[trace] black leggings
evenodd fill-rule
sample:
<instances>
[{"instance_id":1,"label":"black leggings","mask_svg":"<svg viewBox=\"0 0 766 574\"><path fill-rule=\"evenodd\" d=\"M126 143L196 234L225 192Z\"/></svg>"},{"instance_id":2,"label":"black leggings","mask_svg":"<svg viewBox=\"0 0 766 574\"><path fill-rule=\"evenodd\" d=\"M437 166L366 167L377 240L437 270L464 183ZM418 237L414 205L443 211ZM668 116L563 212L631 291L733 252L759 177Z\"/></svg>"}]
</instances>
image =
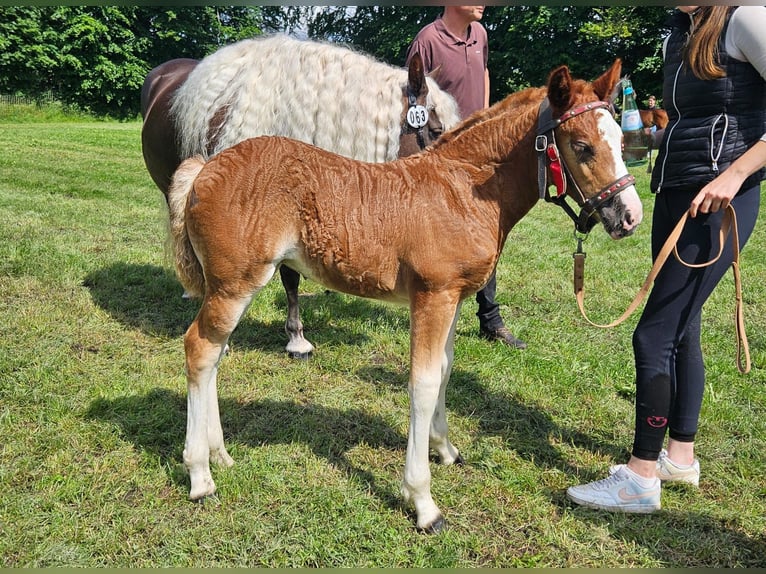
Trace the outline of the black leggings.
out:
<instances>
[{"instance_id":1,"label":"black leggings","mask_svg":"<svg viewBox=\"0 0 766 574\"><path fill-rule=\"evenodd\" d=\"M657 277L633 336L636 373L636 418L632 455L645 460L657 460L667 431L672 439L692 443L696 434L704 388L705 374L700 342L701 311L704 303L730 267L733 255L729 237L725 249L718 262L702 269L692 269L682 265L671 254ZM677 248L682 259L688 263L704 263L718 254L720 228L724 210L711 214L698 214L696 218L688 218ZM685 193L668 190L656 195L652 231L652 255L656 258L665 241L697 193ZM736 212L740 245L744 246L754 228L760 206L760 185L739 192L732 202Z\"/></svg>"}]
</instances>

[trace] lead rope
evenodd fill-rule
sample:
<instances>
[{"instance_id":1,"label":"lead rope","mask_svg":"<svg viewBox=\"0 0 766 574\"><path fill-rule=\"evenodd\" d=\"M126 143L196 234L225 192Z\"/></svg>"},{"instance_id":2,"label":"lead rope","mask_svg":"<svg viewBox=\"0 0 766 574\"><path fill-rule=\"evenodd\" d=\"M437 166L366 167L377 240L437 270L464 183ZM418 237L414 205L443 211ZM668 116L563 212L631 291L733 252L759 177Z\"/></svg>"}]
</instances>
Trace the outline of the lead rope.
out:
<instances>
[{"instance_id":1,"label":"lead rope","mask_svg":"<svg viewBox=\"0 0 766 574\"><path fill-rule=\"evenodd\" d=\"M740 252L736 216L733 206L728 205L719 232L719 252L711 261L699 264L689 264L682 260L677 250L677 243L690 212L685 212L663 246L641 288L622 316L608 324L597 324L589 319L584 309L584 268L585 254L582 250L582 239L578 238L577 251L573 254L574 264L573 282L577 303L582 315L589 324L601 328L611 328L623 322L633 313L649 292L652 284L671 252L681 264L691 268L702 268L714 264L721 256L727 236L731 232L733 247L733 260L731 265L734 277L736 306L735 315L737 338L737 366L740 373L747 374L751 368L749 348L745 330L739 258ZM744 366L742 361L744 355Z\"/></svg>"}]
</instances>

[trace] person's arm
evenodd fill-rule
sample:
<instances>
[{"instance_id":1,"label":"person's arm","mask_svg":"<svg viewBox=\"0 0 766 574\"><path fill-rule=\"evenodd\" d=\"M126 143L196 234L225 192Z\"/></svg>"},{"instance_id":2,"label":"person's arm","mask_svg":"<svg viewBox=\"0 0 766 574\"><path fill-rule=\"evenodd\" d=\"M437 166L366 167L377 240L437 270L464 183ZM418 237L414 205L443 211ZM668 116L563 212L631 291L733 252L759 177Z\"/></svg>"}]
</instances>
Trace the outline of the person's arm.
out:
<instances>
[{"instance_id":1,"label":"person's arm","mask_svg":"<svg viewBox=\"0 0 766 574\"><path fill-rule=\"evenodd\" d=\"M726 47L731 56L736 59L749 62L760 74L766 82L766 32L766 6L740 6L733 13L726 38Z\"/></svg>"},{"instance_id":2,"label":"person's arm","mask_svg":"<svg viewBox=\"0 0 766 574\"><path fill-rule=\"evenodd\" d=\"M690 217L696 217L697 213L711 213L727 207L740 188L745 179L766 165L766 133L759 141L735 161L730 166L711 182L703 188L691 202L690 211Z\"/></svg>"},{"instance_id":3,"label":"person's arm","mask_svg":"<svg viewBox=\"0 0 766 574\"><path fill-rule=\"evenodd\" d=\"M766 165L766 133L759 141L709 184L702 189L692 202L690 208L690 214L693 218L698 212L705 213L714 212L720 209L725 209L736 194L747 177ZM763 32L766 27L766 9L762 6L740 6L733 14L727 34L726 41L727 50L733 57L742 61L748 61L766 81L766 36Z\"/></svg>"},{"instance_id":4,"label":"person's arm","mask_svg":"<svg viewBox=\"0 0 766 574\"><path fill-rule=\"evenodd\" d=\"M484 81L484 88L485 86L484 94L485 92L484 101L484 108L489 108L490 88L489 72L487 68L485 68Z\"/></svg>"}]
</instances>

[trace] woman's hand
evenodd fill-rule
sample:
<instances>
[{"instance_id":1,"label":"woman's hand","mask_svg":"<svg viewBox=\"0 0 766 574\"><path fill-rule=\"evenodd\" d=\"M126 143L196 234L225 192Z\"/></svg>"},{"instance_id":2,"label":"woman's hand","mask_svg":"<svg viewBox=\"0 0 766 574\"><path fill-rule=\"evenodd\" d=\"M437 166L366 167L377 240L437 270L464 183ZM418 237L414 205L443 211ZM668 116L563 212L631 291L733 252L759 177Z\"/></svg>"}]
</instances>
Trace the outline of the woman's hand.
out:
<instances>
[{"instance_id":1,"label":"woman's hand","mask_svg":"<svg viewBox=\"0 0 766 574\"><path fill-rule=\"evenodd\" d=\"M745 178L740 176L730 167L703 188L692 201L690 207L690 217L696 217L697 213L712 213L716 212L720 209L726 209L732 199L739 190Z\"/></svg>"},{"instance_id":2,"label":"woman's hand","mask_svg":"<svg viewBox=\"0 0 766 574\"><path fill-rule=\"evenodd\" d=\"M690 217L696 217L697 213L713 213L721 209L725 209L739 190L744 180L766 164L766 140L761 139L717 177L703 188L692 201L690 207Z\"/></svg>"}]
</instances>

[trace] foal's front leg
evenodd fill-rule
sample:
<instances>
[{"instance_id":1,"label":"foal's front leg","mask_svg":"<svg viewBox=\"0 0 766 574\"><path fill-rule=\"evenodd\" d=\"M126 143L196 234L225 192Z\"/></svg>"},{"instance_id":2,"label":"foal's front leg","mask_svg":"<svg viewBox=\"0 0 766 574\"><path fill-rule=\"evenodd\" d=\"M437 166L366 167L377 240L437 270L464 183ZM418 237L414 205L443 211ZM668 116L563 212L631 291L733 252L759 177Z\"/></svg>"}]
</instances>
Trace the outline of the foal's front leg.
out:
<instances>
[{"instance_id":1,"label":"foal's front leg","mask_svg":"<svg viewBox=\"0 0 766 574\"><path fill-rule=\"evenodd\" d=\"M288 313L285 325L285 331L289 339L286 349L291 358L302 359L309 359L315 348L309 341L304 338L303 331L303 326L300 316L298 293L298 289L300 281L300 274L284 265L279 267L280 277L286 294L288 306Z\"/></svg>"},{"instance_id":2,"label":"foal's front leg","mask_svg":"<svg viewBox=\"0 0 766 574\"><path fill-rule=\"evenodd\" d=\"M219 410L217 387L217 381L218 365L223 357L226 353L228 346L225 346L214 369L208 385L208 423L207 427L208 433L208 441L210 461L221 466L229 467L233 465L234 461L225 448Z\"/></svg>"},{"instance_id":3,"label":"foal's front leg","mask_svg":"<svg viewBox=\"0 0 766 574\"><path fill-rule=\"evenodd\" d=\"M445 293L438 294L423 293L414 295L411 305L411 372L409 385L410 403L410 419L407 451L402 488L403 499L413 505L416 511L418 529L428 532L439 532L445 525L441 512L432 499L430 490L429 445L437 443L443 460L456 459L459 455L446 438L446 421L434 431L433 423L442 384L443 366L446 361L445 353L450 330L456 315L457 298Z\"/></svg>"},{"instance_id":4,"label":"foal's front leg","mask_svg":"<svg viewBox=\"0 0 766 574\"><path fill-rule=\"evenodd\" d=\"M446 389L451 373L454 357L454 342L455 332L460 310L459 304L454 315L445 347L445 351L442 359L441 380L437 403L431 424L430 439L430 447L438 453L441 463L445 465L450 465L454 463L462 464L463 460L458 451L450 442L448 438L448 428L446 414Z\"/></svg>"}]
</instances>

